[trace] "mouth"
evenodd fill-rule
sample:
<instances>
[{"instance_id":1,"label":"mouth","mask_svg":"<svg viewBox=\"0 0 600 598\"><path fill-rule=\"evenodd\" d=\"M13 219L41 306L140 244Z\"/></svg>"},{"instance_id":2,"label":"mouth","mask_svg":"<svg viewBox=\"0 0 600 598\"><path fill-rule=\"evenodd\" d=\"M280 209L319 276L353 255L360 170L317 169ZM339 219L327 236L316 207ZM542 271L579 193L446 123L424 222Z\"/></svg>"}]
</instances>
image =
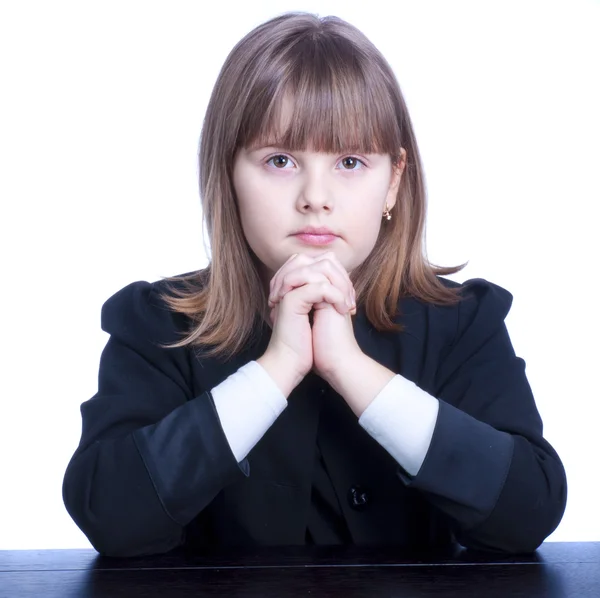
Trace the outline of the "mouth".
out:
<instances>
[{"instance_id":1,"label":"mouth","mask_svg":"<svg viewBox=\"0 0 600 598\"><path fill-rule=\"evenodd\" d=\"M297 231L292 235L296 238L303 244L320 246L332 244L336 239L340 238L337 233L326 227L307 226L300 230Z\"/></svg>"},{"instance_id":2,"label":"mouth","mask_svg":"<svg viewBox=\"0 0 600 598\"><path fill-rule=\"evenodd\" d=\"M292 235L297 239L304 244L320 246L327 245L332 243L339 238L338 236L330 233L323 234L307 233L303 232Z\"/></svg>"}]
</instances>

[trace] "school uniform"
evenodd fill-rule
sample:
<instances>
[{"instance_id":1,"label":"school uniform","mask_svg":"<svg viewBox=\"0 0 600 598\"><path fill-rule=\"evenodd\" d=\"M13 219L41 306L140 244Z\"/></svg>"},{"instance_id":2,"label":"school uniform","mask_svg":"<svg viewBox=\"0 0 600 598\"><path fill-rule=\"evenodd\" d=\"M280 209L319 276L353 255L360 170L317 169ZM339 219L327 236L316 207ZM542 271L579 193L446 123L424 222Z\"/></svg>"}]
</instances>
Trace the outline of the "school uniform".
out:
<instances>
[{"instance_id":1,"label":"school uniform","mask_svg":"<svg viewBox=\"0 0 600 598\"><path fill-rule=\"evenodd\" d=\"M342 397L317 375L310 372L285 400L257 360L267 348L271 332L267 323L256 324L252 341L231 360L208 358L197 348L162 349L157 344L178 341L191 324L184 315L171 312L159 297L165 282L135 282L120 290L103 305L100 324L110 336L100 360L98 394L82 404L82 439L65 473L63 495L67 511L101 554L125 556L165 552L176 547L247 546L322 544L391 545L410 550L435 549L456 542L475 549L511 552L532 552L558 525L565 509L567 487L563 466L556 452L543 437L542 424L525 372L525 362L515 355L504 321L513 299L508 291L480 278L461 284L439 277L447 287L460 287L464 298L455 306L435 306L410 298L400 298L397 321L406 327L401 333L380 333L371 326L360 307L354 319L354 332L361 351L397 374L357 419ZM396 433L407 421L432 426L425 453L416 461L400 449L406 435ZM421 404L436 404L435 416L418 414Z\"/></svg>"}]
</instances>

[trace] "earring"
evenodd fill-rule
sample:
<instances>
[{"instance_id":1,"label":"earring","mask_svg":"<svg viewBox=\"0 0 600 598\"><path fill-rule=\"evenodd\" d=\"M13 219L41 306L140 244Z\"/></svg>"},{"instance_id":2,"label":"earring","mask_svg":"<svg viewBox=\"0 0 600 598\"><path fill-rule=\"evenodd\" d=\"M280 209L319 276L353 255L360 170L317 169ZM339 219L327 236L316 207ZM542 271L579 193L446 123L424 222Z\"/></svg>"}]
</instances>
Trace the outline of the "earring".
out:
<instances>
[{"instance_id":1,"label":"earring","mask_svg":"<svg viewBox=\"0 0 600 598\"><path fill-rule=\"evenodd\" d=\"M386 207L385 210L383 214L383 217L385 217L387 221L391 220L391 215L388 207L386 203Z\"/></svg>"}]
</instances>

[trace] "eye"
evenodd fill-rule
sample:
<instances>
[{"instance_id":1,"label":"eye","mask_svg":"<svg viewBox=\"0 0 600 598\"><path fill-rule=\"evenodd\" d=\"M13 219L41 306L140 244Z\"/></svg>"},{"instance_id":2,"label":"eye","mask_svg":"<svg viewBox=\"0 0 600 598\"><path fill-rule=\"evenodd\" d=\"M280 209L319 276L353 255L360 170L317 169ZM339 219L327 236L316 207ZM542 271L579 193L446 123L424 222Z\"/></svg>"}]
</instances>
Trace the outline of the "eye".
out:
<instances>
[{"instance_id":1,"label":"eye","mask_svg":"<svg viewBox=\"0 0 600 598\"><path fill-rule=\"evenodd\" d=\"M293 167L294 164L290 158L284 154L280 154L273 156L266 161L266 164L271 164L276 168L281 170L285 169L289 169L288 166ZM339 161L343 165L342 169L349 171L354 171L363 169L367 165L361 160L354 156L348 156Z\"/></svg>"},{"instance_id":2,"label":"eye","mask_svg":"<svg viewBox=\"0 0 600 598\"><path fill-rule=\"evenodd\" d=\"M352 171L361 169L366 166L364 162L357 158L353 156L347 156L340 161L343 165L343 169ZM360 168L355 167L360 164Z\"/></svg>"},{"instance_id":3,"label":"eye","mask_svg":"<svg viewBox=\"0 0 600 598\"><path fill-rule=\"evenodd\" d=\"M280 154L272 157L267 160L265 164L269 164L272 162L275 167L279 169L285 169L286 165L291 164L291 160L285 155Z\"/></svg>"}]
</instances>

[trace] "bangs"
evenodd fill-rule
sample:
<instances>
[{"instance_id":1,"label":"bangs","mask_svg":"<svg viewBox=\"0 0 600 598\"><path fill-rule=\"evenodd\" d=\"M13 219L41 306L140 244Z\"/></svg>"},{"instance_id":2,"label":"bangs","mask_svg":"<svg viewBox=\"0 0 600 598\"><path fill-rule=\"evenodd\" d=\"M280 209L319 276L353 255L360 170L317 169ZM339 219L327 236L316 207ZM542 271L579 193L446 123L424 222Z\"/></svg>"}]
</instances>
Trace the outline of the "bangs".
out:
<instances>
[{"instance_id":1,"label":"bangs","mask_svg":"<svg viewBox=\"0 0 600 598\"><path fill-rule=\"evenodd\" d=\"M246 106L242 116L238 146L248 148L275 146L294 151L310 150L329 153L354 152L398 155L401 147L401 107L395 103L386 75L374 58L358 54L355 46L341 37L322 37L316 39L309 37L296 42L292 47L273 54L277 57L257 68L259 73L246 95Z\"/></svg>"}]
</instances>

